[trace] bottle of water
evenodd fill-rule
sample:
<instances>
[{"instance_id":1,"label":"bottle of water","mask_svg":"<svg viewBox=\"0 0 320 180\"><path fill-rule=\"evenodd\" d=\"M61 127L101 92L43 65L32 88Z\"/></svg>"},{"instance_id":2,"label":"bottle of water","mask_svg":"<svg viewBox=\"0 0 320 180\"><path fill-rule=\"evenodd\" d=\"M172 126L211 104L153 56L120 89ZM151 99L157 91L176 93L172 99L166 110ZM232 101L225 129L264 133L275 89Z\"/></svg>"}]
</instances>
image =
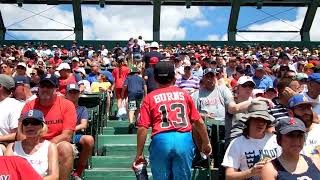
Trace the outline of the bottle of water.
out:
<instances>
[{"instance_id":1,"label":"bottle of water","mask_svg":"<svg viewBox=\"0 0 320 180\"><path fill-rule=\"evenodd\" d=\"M147 164L144 162L142 162L140 163L134 167L134 170L136 177L137 180L148 180L147 168Z\"/></svg>"}]
</instances>

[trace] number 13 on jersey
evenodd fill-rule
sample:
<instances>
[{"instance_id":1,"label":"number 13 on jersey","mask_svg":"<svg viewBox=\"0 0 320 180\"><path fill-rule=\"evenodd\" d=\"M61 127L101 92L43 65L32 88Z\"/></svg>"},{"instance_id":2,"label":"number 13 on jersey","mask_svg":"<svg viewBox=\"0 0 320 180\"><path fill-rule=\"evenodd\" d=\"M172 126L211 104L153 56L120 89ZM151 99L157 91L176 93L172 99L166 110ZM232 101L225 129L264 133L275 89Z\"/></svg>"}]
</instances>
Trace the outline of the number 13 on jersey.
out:
<instances>
[{"instance_id":1,"label":"number 13 on jersey","mask_svg":"<svg viewBox=\"0 0 320 180\"><path fill-rule=\"evenodd\" d=\"M160 107L159 105L159 109L158 109L161 114L161 118L162 120L161 124L161 128L168 128L172 125L176 128L184 128L188 127L188 122L187 118L185 105L181 103L173 103L169 105L163 104Z\"/></svg>"}]
</instances>

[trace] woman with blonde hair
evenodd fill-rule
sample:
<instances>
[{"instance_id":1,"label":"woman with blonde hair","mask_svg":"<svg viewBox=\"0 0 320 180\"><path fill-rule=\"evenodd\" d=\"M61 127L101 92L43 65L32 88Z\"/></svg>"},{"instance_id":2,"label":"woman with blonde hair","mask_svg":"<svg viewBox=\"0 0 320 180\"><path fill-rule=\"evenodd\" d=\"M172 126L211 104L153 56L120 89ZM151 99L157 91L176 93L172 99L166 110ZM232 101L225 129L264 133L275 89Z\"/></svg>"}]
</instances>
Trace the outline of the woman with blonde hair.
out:
<instances>
[{"instance_id":1,"label":"woman with blonde hair","mask_svg":"<svg viewBox=\"0 0 320 180\"><path fill-rule=\"evenodd\" d=\"M11 156L13 155L22 157L26 159L38 173L40 175L46 180L57 180L59 177L58 159L58 155L57 148L55 144L41 138L47 133L48 129L45 123L43 114L41 111L33 109L34 110L30 110L23 115L21 120L21 124L18 128L18 132L23 134L25 137L25 139L21 141L17 141L8 145L5 155Z\"/></svg>"}]
</instances>

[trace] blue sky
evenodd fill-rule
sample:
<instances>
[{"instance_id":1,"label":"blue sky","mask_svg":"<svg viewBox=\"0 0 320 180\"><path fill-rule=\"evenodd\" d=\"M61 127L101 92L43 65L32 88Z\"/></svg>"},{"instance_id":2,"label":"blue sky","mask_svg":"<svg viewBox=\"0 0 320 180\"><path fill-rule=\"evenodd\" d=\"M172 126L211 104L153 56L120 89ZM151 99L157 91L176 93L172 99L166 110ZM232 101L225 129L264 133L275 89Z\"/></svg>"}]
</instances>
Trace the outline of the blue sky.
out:
<instances>
[{"instance_id":1,"label":"blue sky","mask_svg":"<svg viewBox=\"0 0 320 180\"><path fill-rule=\"evenodd\" d=\"M126 40L130 37L135 37L139 35L143 35L145 39L151 40L152 36L152 6L107 6L103 9L98 6L92 6L82 5L82 12L84 27L84 39L98 39L105 40L109 39L116 40ZM189 9L182 7L162 6L161 23L161 40L225 40L226 36L231 7L197 7L193 6ZM263 7L261 11L254 7L241 7L237 28L243 30L247 29L262 30L266 29L275 30L299 30L301 26L307 8L277 7ZM62 24L62 23L74 26L72 10L71 5L59 5L42 14L55 20L55 23L43 17L30 18L26 21L11 27L12 28L70 28ZM8 32L17 39L55 39L59 40L63 37L67 37L67 39L73 39L74 35L69 36L71 32L40 32L36 33L24 32ZM6 26L33 14L13 5L0 5L0 7L4 20ZM240 41L242 37L251 40L255 40L258 38L263 38L260 40L299 40L298 34L273 35L263 34L242 34L238 37ZM44 5L25 5L22 7L36 13L51 7ZM312 28L313 40L320 40L319 30ZM319 25L320 16L318 11L313 27ZM14 39L7 34L6 39ZM269 16L269 14L276 15L276 18Z\"/></svg>"}]
</instances>

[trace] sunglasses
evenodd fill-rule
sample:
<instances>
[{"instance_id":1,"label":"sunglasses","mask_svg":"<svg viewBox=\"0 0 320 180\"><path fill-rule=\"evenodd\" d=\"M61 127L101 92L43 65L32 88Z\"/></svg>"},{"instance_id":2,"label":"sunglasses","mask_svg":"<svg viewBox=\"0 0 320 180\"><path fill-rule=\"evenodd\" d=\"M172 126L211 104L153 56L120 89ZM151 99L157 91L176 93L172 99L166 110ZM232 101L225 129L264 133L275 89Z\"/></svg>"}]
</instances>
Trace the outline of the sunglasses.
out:
<instances>
[{"instance_id":1,"label":"sunglasses","mask_svg":"<svg viewBox=\"0 0 320 180\"><path fill-rule=\"evenodd\" d=\"M243 84L240 86L244 88L248 88L248 87L253 89L254 87L252 85L248 84Z\"/></svg>"},{"instance_id":2,"label":"sunglasses","mask_svg":"<svg viewBox=\"0 0 320 180\"><path fill-rule=\"evenodd\" d=\"M28 126L30 124L34 126L41 125L42 123L42 122L34 120L24 120L22 123L23 126Z\"/></svg>"},{"instance_id":3,"label":"sunglasses","mask_svg":"<svg viewBox=\"0 0 320 180\"><path fill-rule=\"evenodd\" d=\"M33 76L37 73L30 73L31 76Z\"/></svg>"},{"instance_id":4,"label":"sunglasses","mask_svg":"<svg viewBox=\"0 0 320 180\"><path fill-rule=\"evenodd\" d=\"M40 83L40 88L54 88L55 86L49 82L44 82Z\"/></svg>"}]
</instances>

